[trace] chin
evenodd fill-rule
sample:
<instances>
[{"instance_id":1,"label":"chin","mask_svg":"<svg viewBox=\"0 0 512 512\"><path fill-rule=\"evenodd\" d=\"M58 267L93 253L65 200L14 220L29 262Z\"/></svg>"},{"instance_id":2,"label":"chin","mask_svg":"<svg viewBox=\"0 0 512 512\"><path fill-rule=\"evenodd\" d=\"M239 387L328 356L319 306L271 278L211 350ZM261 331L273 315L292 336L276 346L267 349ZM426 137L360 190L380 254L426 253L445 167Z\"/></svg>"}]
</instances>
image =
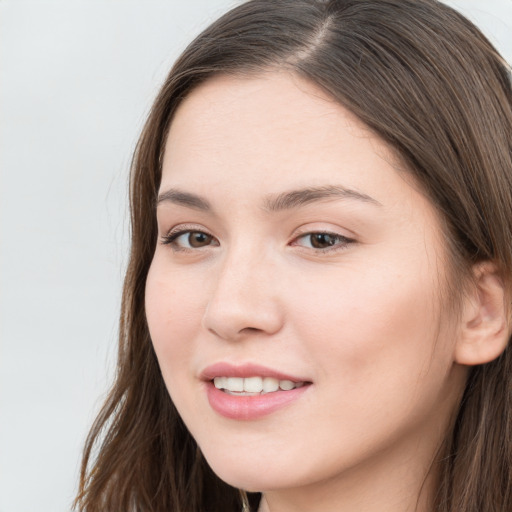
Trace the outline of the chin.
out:
<instances>
[{"instance_id":1,"label":"chin","mask_svg":"<svg viewBox=\"0 0 512 512\"><path fill-rule=\"evenodd\" d=\"M248 492L265 492L290 487L290 482L286 482L282 481L282 475L278 476L271 474L273 473L261 474L255 474L255 472L244 470L225 470L224 468L218 471L214 467L213 470L218 477L225 482L233 487L244 490Z\"/></svg>"},{"instance_id":2,"label":"chin","mask_svg":"<svg viewBox=\"0 0 512 512\"><path fill-rule=\"evenodd\" d=\"M275 457L278 452L272 451L271 457L245 457L241 454L232 453L228 454L206 454L205 457L211 468L218 477L231 486L251 492L266 492L278 489L290 488L303 485L308 483L307 468L286 464L282 457Z\"/></svg>"}]
</instances>

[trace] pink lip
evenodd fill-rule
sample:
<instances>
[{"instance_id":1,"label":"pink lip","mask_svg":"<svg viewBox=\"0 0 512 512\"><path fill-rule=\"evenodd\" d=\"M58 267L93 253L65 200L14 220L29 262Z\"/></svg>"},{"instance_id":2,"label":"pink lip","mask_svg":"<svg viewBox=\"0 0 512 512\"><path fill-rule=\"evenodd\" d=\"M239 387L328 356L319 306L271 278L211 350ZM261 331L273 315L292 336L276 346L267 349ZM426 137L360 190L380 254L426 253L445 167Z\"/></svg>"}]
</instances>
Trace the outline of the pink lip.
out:
<instances>
[{"instance_id":1,"label":"pink lip","mask_svg":"<svg viewBox=\"0 0 512 512\"><path fill-rule=\"evenodd\" d=\"M214 411L227 418L238 420L254 420L270 414L286 406L299 399L310 387L310 382L306 379L288 375L259 365L247 364L237 366L227 363L218 363L208 367L201 372L201 379L205 381L206 394L210 405ZM271 377L281 380L290 380L294 382L307 382L304 386L287 391L281 390L263 395L247 396L230 395L216 388L213 383L213 379L219 376L242 377L250 377L254 376Z\"/></svg>"}]
</instances>

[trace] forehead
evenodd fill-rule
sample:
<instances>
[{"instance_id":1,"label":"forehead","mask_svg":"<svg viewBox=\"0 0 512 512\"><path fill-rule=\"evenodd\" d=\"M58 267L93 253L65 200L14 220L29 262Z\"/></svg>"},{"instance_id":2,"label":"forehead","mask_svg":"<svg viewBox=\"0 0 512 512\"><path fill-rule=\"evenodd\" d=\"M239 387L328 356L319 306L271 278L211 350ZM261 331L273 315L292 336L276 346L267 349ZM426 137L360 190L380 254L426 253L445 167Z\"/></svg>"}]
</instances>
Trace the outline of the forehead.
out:
<instances>
[{"instance_id":1,"label":"forehead","mask_svg":"<svg viewBox=\"0 0 512 512\"><path fill-rule=\"evenodd\" d=\"M370 130L352 114L315 85L291 73L274 71L248 77L218 76L211 78L193 90L179 106L172 122L168 142L181 142L176 138L193 130L198 144L208 142L216 142L220 152L227 143L252 141L251 145L243 147L245 151L264 143L268 150L277 149L270 143L278 137L280 144L286 139L287 144L302 153L308 149L301 144L304 139L309 140L312 147L329 142L327 134L342 127L370 135ZM232 136L230 140L223 139L227 135Z\"/></svg>"},{"instance_id":2,"label":"forehead","mask_svg":"<svg viewBox=\"0 0 512 512\"><path fill-rule=\"evenodd\" d=\"M202 195L216 196L222 201L245 195L252 198L304 187L339 185L358 191L392 207L409 208L432 208L393 150L354 115L317 86L291 73L272 71L248 77L218 76L210 79L192 91L179 107L172 122L166 142L163 164L161 190L171 188L190 189Z\"/></svg>"},{"instance_id":3,"label":"forehead","mask_svg":"<svg viewBox=\"0 0 512 512\"><path fill-rule=\"evenodd\" d=\"M194 90L180 105L172 122L166 144L164 156L164 172L170 168L176 173L186 167L187 173L214 168L218 164L223 165L223 172L239 175L248 167L261 176L268 170L282 175L292 166L296 175L308 167L312 175L336 153L344 155L343 161L353 160L358 151L368 153L368 145L373 147L372 155L396 163L393 153L358 119L314 85L289 73L270 72L251 78L221 76L212 78ZM192 160L194 169L188 168Z\"/></svg>"}]
</instances>

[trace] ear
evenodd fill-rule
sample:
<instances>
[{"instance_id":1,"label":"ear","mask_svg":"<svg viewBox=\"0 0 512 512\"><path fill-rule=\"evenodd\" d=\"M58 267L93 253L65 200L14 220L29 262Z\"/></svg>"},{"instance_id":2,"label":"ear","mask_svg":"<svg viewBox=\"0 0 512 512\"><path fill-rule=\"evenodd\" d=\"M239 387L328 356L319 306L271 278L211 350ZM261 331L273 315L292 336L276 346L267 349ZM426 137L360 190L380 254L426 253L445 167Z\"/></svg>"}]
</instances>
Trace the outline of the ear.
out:
<instances>
[{"instance_id":1,"label":"ear","mask_svg":"<svg viewBox=\"0 0 512 512\"><path fill-rule=\"evenodd\" d=\"M464 365L475 365L487 363L497 358L505 349L508 343L510 334L509 317L509 309L507 303L507 294L503 282L498 273L496 266L490 262L482 262L473 267L474 278L469 292L464 299L463 310L461 321L461 333L455 347L455 362Z\"/></svg>"}]
</instances>

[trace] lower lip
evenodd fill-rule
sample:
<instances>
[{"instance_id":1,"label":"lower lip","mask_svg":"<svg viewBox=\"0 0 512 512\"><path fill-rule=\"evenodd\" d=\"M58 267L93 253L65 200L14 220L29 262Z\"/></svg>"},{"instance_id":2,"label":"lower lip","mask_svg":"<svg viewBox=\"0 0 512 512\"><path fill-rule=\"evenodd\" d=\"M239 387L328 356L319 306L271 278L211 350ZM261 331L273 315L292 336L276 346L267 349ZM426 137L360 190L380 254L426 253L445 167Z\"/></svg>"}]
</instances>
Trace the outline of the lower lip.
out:
<instances>
[{"instance_id":1,"label":"lower lip","mask_svg":"<svg viewBox=\"0 0 512 512\"><path fill-rule=\"evenodd\" d=\"M231 395L216 388L211 381L206 383L207 396L211 407L219 414L229 419L242 420L254 420L270 414L290 404L300 398L303 394L310 386L309 384L287 391L279 391L267 393L262 395L248 396L243 396Z\"/></svg>"}]
</instances>

